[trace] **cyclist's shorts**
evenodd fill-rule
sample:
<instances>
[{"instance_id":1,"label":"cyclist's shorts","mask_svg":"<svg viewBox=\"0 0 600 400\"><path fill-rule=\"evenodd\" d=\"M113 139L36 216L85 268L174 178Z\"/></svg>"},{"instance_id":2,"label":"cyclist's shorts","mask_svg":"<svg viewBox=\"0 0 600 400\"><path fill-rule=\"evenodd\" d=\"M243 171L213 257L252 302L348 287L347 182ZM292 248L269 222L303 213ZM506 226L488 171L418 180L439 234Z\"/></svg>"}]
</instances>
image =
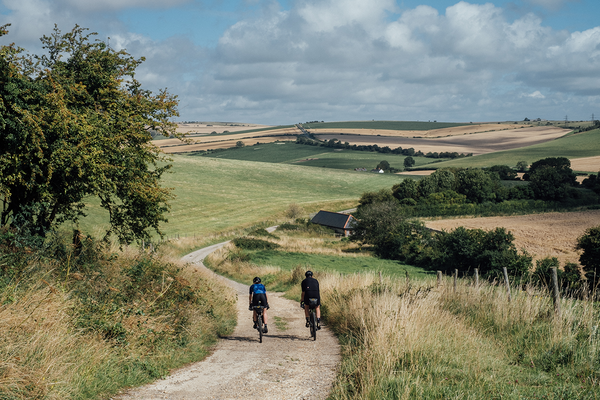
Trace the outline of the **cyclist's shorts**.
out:
<instances>
[{"instance_id":1,"label":"cyclist's shorts","mask_svg":"<svg viewBox=\"0 0 600 400\"><path fill-rule=\"evenodd\" d=\"M265 307L267 306L267 299L265 294L263 293L255 293L253 296L252 302L252 306L257 306L261 305Z\"/></svg>"},{"instance_id":2,"label":"cyclist's shorts","mask_svg":"<svg viewBox=\"0 0 600 400\"><path fill-rule=\"evenodd\" d=\"M318 306L320 306L320 297L316 297L310 296L305 295L304 302L305 304L309 306L309 308L315 308Z\"/></svg>"}]
</instances>

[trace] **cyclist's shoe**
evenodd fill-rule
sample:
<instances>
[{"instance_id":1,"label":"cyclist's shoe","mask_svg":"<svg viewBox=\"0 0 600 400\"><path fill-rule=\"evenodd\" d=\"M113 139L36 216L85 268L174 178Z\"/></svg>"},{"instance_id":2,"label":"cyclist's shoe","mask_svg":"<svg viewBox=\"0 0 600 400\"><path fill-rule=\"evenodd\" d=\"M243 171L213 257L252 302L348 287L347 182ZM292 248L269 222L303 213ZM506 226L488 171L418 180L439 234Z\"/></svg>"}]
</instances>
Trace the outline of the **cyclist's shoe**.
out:
<instances>
[{"instance_id":1,"label":"cyclist's shoe","mask_svg":"<svg viewBox=\"0 0 600 400\"><path fill-rule=\"evenodd\" d=\"M258 327L256 322L254 322L253 329L257 329Z\"/></svg>"},{"instance_id":2,"label":"cyclist's shoe","mask_svg":"<svg viewBox=\"0 0 600 400\"><path fill-rule=\"evenodd\" d=\"M266 323L263 327L263 333L268 333L268 330L267 325Z\"/></svg>"},{"instance_id":3,"label":"cyclist's shoe","mask_svg":"<svg viewBox=\"0 0 600 400\"><path fill-rule=\"evenodd\" d=\"M321 325L319 324L317 324L317 330L321 330Z\"/></svg>"}]
</instances>

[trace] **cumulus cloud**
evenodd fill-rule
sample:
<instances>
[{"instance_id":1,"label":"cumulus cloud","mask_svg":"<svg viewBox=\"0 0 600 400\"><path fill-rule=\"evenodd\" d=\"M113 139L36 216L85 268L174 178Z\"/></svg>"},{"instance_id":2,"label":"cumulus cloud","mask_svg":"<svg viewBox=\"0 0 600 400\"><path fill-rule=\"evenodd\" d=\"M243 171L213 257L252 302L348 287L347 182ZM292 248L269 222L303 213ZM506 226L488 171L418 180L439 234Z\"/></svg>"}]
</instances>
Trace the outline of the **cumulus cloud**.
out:
<instances>
[{"instance_id":1,"label":"cumulus cloud","mask_svg":"<svg viewBox=\"0 0 600 400\"><path fill-rule=\"evenodd\" d=\"M368 10L348 11L355 0L305 0L289 11L272 10L254 19L239 22L226 31L217 47L213 67L206 72L204 84L214 96L236 94L252 102L273 101L283 114L289 112L297 103L312 102L321 113L334 115L341 107L349 111L347 117L356 112L377 117L426 119L433 113L455 120L462 114L491 115L490 104L512 104L526 93L528 98L545 99L540 91L527 88L542 87L549 91L572 93L583 96L600 96L600 83L596 73L600 68L600 28L579 32L556 31L542 25L541 19L532 13L510 21L502 9L490 3L479 5L462 1L450 6L442 13L428 6L421 6L401 12L396 20L388 20L387 13L396 9L394 3L383 0L372 3ZM494 108L503 113L503 106Z\"/></svg>"},{"instance_id":2,"label":"cumulus cloud","mask_svg":"<svg viewBox=\"0 0 600 400\"><path fill-rule=\"evenodd\" d=\"M528 114L546 118L579 112L590 115L600 103L600 26L578 31L556 30L544 25L540 16L533 13L514 15L491 3L477 4L461 1L439 11L427 5L400 10L400 0L297 0L284 10L274 1L266 2L227 28L213 48L201 48L185 37L175 36L159 42L128 30L115 16L117 9L138 6L142 0L84 0L4 0L4 5L13 12L0 17L0 23L16 21L10 36L37 37L50 32L55 21L68 30L76 22L93 29L102 26L102 37L111 37L111 47L126 49L136 57L144 56L148 59L138 70L138 78L152 89L167 87L180 96L183 119L217 119L269 123L286 123L309 120L372 119L408 119L460 121L477 121L509 119L529 108ZM144 1L143 8L180 5L187 0L157 1ZM562 6L569 0L530 0L546 8ZM104 12L90 12L96 4L103 4Z\"/></svg>"}]
</instances>

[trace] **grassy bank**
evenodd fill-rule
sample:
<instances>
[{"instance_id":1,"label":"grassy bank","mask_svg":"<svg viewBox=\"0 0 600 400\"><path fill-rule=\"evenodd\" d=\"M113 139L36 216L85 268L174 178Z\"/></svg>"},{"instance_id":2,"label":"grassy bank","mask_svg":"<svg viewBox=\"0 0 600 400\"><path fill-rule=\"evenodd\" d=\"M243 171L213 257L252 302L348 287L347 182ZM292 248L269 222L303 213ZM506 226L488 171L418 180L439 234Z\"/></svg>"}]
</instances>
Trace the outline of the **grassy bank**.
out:
<instances>
[{"instance_id":1,"label":"grassy bank","mask_svg":"<svg viewBox=\"0 0 600 400\"><path fill-rule=\"evenodd\" d=\"M173 257L128 249L120 252L85 239L82 248L76 250L60 238L54 238L39 246L25 245L4 233L0 246L0 329L3 337L0 347L0 399L90 399L107 398L123 388L150 382L168 374L169 370L203 358L219 334L230 332L235 324L235 296L225 287L192 268L182 265Z\"/></svg>"},{"instance_id":2,"label":"grassy bank","mask_svg":"<svg viewBox=\"0 0 600 400\"><path fill-rule=\"evenodd\" d=\"M596 399L600 380L600 336L597 323L600 313L594 303L563 299L561 318L554 316L552 300L545 293L534 288L520 291L513 288L512 302L508 301L504 288L484 283L476 289L468 280L459 280L456 292L449 280L438 287L434 279L426 277L407 281L396 276L385 276L381 282L377 273L355 273L323 272L316 266L316 277L320 280L324 318L328 326L336 332L343 346L343 361L331 395L331 399L392 399L407 398L442 399L452 398L471 399ZM307 266L299 264L293 269L276 265L260 266L248 261L242 251L231 247L213 255L211 263L220 272L244 281L256 275L265 277L269 290L288 290L287 297L299 299L299 283ZM331 254L333 246L314 240L311 253Z\"/></svg>"}]
</instances>

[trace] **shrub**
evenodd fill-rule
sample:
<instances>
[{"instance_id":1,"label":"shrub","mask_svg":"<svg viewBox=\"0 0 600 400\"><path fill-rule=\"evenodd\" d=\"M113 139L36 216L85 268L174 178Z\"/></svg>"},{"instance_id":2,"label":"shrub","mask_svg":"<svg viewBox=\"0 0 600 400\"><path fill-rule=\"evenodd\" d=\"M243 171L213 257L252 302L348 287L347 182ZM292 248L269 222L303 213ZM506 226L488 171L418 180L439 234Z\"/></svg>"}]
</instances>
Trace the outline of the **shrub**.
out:
<instances>
[{"instance_id":1,"label":"shrub","mask_svg":"<svg viewBox=\"0 0 600 400\"><path fill-rule=\"evenodd\" d=\"M280 247L278 244L263 240L259 239L243 237L241 238L232 239L235 246L241 249L248 250L273 250Z\"/></svg>"},{"instance_id":2,"label":"shrub","mask_svg":"<svg viewBox=\"0 0 600 400\"><path fill-rule=\"evenodd\" d=\"M588 228L582 236L578 238L576 249L583 251L579 259L580 263L583 265L585 274L588 280L592 280L594 276L598 277L600 270L600 226L596 227Z\"/></svg>"}]
</instances>

